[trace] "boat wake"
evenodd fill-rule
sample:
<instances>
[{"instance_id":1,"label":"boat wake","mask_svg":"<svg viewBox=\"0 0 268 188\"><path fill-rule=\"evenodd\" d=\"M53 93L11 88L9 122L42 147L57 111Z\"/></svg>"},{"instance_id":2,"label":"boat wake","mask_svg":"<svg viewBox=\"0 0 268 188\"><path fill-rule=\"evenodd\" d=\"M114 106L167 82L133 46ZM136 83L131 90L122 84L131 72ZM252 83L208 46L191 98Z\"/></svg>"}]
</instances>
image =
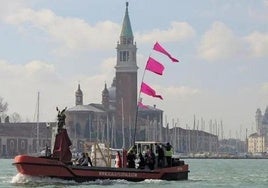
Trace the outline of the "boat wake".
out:
<instances>
[{"instance_id":1,"label":"boat wake","mask_svg":"<svg viewBox=\"0 0 268 188\"><path fill-rule=\"evenodd\" d=\"M166 184L167 182L163 180L154 180L148 179L144 181L140 182L130 182L126 180L108 180L110 179L103 180L99 180L87 182L80 183L73 181L64 180L55 178L43 177L35 177L19 173L13 177L10 183L14 185L21 185L34 186L34 187L38 186L57 185L108 185L123 184L127 185L136 184L158 184L158 185L163 183Z\"/></svg>"},{"instance_id":2,"label":"boat wake","mask_svg":"<svg viewBox=\"0 0 268 188\"><path fill-rule=\"evenodd\" d=\"M11 179L11 184L18 185L23 185L36 186L47 185L54 184L52 185L59 184L69 184L67 185L75 184L73 185L78 184L74 181L67 181L55 178L43 177L35 177L26 175L19 173Z\"/></svg>"}]
</instances>

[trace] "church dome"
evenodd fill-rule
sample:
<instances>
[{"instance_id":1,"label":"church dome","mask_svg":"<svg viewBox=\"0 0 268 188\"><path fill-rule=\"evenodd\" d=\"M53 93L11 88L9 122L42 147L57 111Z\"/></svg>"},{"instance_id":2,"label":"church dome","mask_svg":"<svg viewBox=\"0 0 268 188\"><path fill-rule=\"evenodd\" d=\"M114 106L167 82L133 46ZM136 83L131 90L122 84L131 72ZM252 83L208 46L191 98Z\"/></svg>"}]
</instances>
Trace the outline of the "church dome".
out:
<instances>
[{"instance_id":1,"label":"church dome","mask_svg":"<svg viewBox=\"0 0 268 188\"><path fill-rule=\"evenodd\" d=\"M116 99L116 88L115 87L111 87L109 88L108 89L109 93L109 97L111 101L115 101Z\"/></svg>"},{"instance_id":2,"label":"church dome","mask_svg":"<svg viewBox=\"0 0 268 188\"><path fill-rule=\"evenodd\" d=\"M109 93L109 97L110 101L116 101L116 79L114 76L113 82L110 88L108 88Z\"/></svg>"}]
</instances>

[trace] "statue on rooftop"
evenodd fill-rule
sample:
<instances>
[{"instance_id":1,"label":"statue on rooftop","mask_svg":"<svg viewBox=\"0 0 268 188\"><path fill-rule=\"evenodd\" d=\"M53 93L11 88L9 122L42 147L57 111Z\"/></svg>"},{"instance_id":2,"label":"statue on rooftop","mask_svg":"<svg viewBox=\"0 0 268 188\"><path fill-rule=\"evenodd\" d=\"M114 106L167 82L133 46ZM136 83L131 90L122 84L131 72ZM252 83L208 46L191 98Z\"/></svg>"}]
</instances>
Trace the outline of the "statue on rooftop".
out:
<instances>
[{"instance_id":1,"label":"statue on rooftop","mask_svg":"<svg viewBox=\"0 0 268 188\"><path fill-rule=\"evenodd\" d=\"M58 123L58 130L57 128L58 133L62 131L60 130L62 130L64 125L65 125L65 119L66 117L65 112L67 108L66 106L61 112L58 108L57 106L56 109L58 112L57 118L58 122L57 125Z\"/></svg>"}]
</instances>

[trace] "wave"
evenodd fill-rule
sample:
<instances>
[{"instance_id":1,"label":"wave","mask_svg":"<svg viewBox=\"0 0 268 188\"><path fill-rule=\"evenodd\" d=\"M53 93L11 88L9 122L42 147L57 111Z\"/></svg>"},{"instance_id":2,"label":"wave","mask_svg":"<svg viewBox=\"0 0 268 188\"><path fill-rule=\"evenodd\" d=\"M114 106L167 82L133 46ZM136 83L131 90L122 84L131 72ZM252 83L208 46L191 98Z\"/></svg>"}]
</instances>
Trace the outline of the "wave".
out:
<instances>
[{"instance_id":1,"label":"wave","mask_svg":"<svg viewBox=\"0 0 268 188\"><path fill-rule=\"evenodd\" d=\"M76 182L72 180L64 180L56 178L42 177L35 177L18 173L13 177L10 183L14 185L21 185L36 186L57 185L69 185L67 186L74 185L114 185L118 184L127 185L144 184L142 185L151 184L159 184L157 185L165 184L166 186L167 182L168 181L162 180L154 180L148 179L144 181L140 182L132 182L125 180L108 180L110 179L104 180L98 180L80 183Z\"/></svg>"}]
</instances>

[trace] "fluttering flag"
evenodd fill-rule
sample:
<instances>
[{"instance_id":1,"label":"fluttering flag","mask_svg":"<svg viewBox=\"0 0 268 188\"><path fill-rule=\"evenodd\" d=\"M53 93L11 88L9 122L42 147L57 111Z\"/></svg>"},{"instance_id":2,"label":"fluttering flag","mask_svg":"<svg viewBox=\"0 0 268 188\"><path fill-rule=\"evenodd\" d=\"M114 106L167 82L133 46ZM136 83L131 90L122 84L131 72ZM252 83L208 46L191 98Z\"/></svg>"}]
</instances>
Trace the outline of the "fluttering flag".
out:
<instances>
[{"instance_id":1,"label":"fluttering flag","mask_svg":"<svg viewBox=\"0 0 268 188\"><path fill-rule=\"evenodd\" d=\"M142 102L142 98L139 98L138 105L139 108L148 109L148 106L144 105Z\"/></svg>"},{"instance_id":2,"label":"fluttering flag","mask_svg":"<svg viewBox=\"0 0 268 188\"><path fill-rule=\"evenodd\" d=\"M164 54L170 58L171 60L171 61L175 62L179 62L179 60L171 56L171 54L170 54L157 42L156 42L153 48L153 50L160 52Z\"/></svg>"},{"instance_id":3,"label":"fluttering flag","mask_svg":"<svg viewBox=\"0 0 268 188\"><path fill-rule=\"evenodd\" d=\"M155 73L161 75L163 74L164 66L160 63L151 57L150 56L147 62L146 67L145 69Z\"/></svg>"},{"instance_id":4,"label":"fluttering flag","mask_svg":"<svg viewBox=\"0 0 268 188\"><path fill-rule=\"evenodd\" d=\"M148 107L141 102L138 102L138 107L145 109L148 109Z\"/></svg>"},{"instance_id":5,"label":"fluttering flag","mask_svg":"<svg viewBox=\"0 0 268 188\"><path fill-rule=\"evenodd\" d=\"M150 96L159 98L163 100L162 96L161 95L157 95L154 89L153 89L149 86L143 82L142 81L141 88L141 92L142 92Z\"/></svg>"}]
</instances>

